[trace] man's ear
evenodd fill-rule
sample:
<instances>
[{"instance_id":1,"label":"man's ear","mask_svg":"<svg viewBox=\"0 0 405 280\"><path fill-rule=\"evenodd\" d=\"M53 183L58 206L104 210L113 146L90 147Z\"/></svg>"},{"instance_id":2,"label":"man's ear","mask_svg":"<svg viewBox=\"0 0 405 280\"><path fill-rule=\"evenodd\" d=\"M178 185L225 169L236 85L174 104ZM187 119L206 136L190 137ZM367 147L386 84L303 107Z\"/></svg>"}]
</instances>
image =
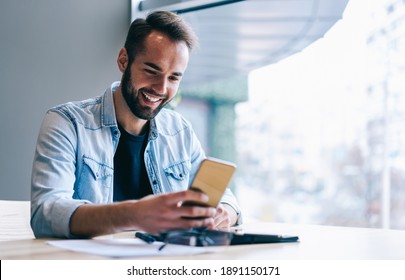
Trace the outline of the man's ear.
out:
<instances>
[{"instance_id":1,"label":"man's ear","mask_svg":"<svg viewBox=\"0 0 405 280\"><path fill-rule=\"evenodd\" d=\"M128 64L128 57L127 52L125 48L121 48L118 55L117 62L119 69L122 73L124 72Z\"/></svg>"}]
</instances>

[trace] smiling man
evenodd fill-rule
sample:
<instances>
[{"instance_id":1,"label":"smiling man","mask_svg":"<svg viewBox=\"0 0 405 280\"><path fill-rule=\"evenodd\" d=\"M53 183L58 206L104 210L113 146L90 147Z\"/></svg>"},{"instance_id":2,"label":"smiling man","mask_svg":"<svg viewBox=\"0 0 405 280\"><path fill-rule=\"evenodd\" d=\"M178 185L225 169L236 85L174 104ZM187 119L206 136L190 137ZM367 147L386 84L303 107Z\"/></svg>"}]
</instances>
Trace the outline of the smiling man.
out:
<instances>
[{"instance_id":1,"label":"smiling man","mask_svg":"<svg viewBox=\"0 0 405 280\"><path fill-rule=\"evenodd\" d=\"M240 212L235 198L230 190L226 191L219 207L182 206L183 201L204 202L208 200L204 194L187 190L205 154L189 122L176 112L164 108L175 96L188 64L190 53L196 42L196 37L188 25L174 13L159 11L150 14L146 19L137 19L131 24L124 47L119 51L117 63L122 74L121 82L114 82L101 96L79 102L71 102L54 107L47 112L39 133L33 166L31 186L31 225L36 237L89 237L129 230L142 230L152 233L181 228L206 227L217 229L227 229L240 221Z\"/></svg>"}]
</instances>

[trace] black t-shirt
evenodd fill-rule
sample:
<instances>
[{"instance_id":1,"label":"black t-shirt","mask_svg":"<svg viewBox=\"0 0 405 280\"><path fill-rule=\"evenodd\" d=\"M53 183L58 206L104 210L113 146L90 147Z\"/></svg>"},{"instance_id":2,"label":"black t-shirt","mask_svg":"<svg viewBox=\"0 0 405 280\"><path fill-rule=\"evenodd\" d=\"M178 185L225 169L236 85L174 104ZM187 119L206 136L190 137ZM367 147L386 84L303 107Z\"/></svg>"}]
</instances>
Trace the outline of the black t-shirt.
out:
<instances>
[{"instance_id":1,"label":"black t-shirt","mask_svg":"<svg viewBox=\"0 0 405 280\"><path fill-rule=\"evenodd\" d=\"M138 199L153 193L150 184L147 174L144 159L144 152L146 147L148 131L143 135L135 136L128 133L119 125L119 128L121 135L116 152L114 156L114 188L113 201L121 201L131 199Z\"/></svg>"}]
</instances>

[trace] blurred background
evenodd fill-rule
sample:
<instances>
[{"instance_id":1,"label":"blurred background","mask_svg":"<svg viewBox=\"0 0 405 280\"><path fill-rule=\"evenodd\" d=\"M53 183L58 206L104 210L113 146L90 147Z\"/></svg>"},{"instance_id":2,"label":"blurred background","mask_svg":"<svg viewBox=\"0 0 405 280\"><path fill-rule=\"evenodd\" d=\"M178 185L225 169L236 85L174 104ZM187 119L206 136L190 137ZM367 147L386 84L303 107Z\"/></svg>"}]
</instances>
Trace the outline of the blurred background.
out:
<instances>
[{"instance_id":1,"label":"blurred background","mask_svg":"<svg viewBox=\"0 0 405 280\"><path fill-rule=\"evenodd\" d=\"M231 186L242 206L245 220L258 220L275 222L323 224L345 226L405 229L405 152L402 148L405 138L405 98L401 96L405 88L403 76L405 69L405 0L374 0L365 2L360 0L282 0L211 1L207 0L173 1L136 1L118 0L110 3L91 0L53 1L49 0L27 1L2 0L0 4L0 127L1 131L0 200L28 200L30 192L30 174L37 133L44 114L49 107L68 101L82 99L102 94L112 81L121 79L115 62L118 51L122 47L130 21L152 9L162 8L179 12L193 26L200 39L200 48L194 53L178 97L172 106L190 119L208 155L237 162L238 168Z\"/></svg>"},{"instance_id":2,"label":"blurred background","mask_svg":"<svg viewBox=\"0 0 405 280\"><path fill-rule=\"evenodd\" d=\"M405 115L404 91L405 87L405 1L380 0L367 2L350 0L341 18L324 36L302 51L278 63L250 72L249 77L249 101L237 105L237 138L239 171L237 192L246 210L253 217L264 220L366 227L379 227L405 229L405 155L404 151Z\"/></svg>"}]
</instances>

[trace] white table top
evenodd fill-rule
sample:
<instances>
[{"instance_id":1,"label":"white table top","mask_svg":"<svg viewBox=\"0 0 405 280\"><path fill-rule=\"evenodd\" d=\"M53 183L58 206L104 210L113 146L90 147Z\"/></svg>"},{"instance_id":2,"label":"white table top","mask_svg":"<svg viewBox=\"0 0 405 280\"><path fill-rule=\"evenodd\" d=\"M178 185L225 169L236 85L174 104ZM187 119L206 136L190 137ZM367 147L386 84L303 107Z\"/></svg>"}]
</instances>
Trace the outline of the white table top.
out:
<instances>
[{"instance_id":1,"label":"white table top","mask_svg":"<svg viewBox=\"0 0 405 280\"><path fill-rule=\"evenodd\" d=\"M198 259L251 259L298 260L302 259L319 260L405 260L405 231L397 230L340 227L313 225L284 224L255 222L242 225L244 232L298 235L301 241L295 243L288 243L230 246L220 252L189 256L166 256L152 257L158 259L183 259L187 258ZM103 257L75 252L57 248L46 243L50 239L34 239L29 224L29 202L16 202L0 201L0 241L0 259L102 259ZM133 232L127 232L114 235L98 237L102 239L111 238L133 238Z\"/></svg>"},{"instance_id":2,"label":"white table top","mask_svg":"<svg viewBox=\"0 0 405 280\"><path fill-rule=\"evenodd\" d=\"M30 239L34 238L34 236L29 223L30 217L30 201L12 201L0 200L0 241L14 240L23 239Z\"/></svg>"}]
</instances>

